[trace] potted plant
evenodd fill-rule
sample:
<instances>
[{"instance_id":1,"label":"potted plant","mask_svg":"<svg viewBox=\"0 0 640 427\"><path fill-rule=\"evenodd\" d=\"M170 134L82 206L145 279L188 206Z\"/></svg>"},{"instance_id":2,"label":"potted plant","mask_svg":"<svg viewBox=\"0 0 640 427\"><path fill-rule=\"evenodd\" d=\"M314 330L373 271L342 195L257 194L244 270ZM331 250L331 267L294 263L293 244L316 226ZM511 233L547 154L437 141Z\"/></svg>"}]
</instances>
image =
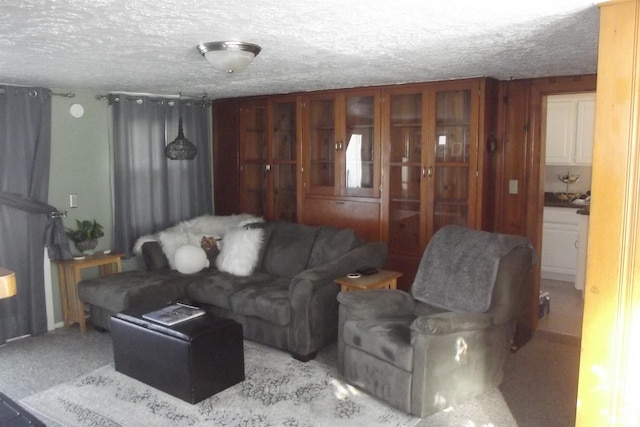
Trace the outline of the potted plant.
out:
<instances>
[{"instance_id":1,"label":"potted plant","mask_svg":"<svg viewBox=\"0 0 640 427\"><path fill-rule=\"evenodd\" d=\"M73 230L68 228L66 230L67 237L74 242L77 249L84 253L93 253L98 243L98 239L104 235L103 226L99 224L96 220L85 220L81 221L76 219L77 229Z\"/></svg>"}]
</instances>

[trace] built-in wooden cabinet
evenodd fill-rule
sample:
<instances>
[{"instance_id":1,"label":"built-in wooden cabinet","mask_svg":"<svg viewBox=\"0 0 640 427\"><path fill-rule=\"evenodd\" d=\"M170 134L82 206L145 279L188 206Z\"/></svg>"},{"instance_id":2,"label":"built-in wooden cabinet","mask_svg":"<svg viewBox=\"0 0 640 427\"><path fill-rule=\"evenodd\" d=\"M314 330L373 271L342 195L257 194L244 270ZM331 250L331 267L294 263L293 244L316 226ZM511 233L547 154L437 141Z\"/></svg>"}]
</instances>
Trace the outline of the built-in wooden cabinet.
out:
<instances>
[{"instance_id":1,"label":"built-in wooden cabinet","mask_svg":"<svg viewBox=\"0 0 640 427\"><path fill-rule=\"evenodd\" d=\"M238 138L237 142L239 151L239 212L250 213L271 220L297 221L299 154L298 104L295 96L241 100L238 106Z\"/></svg>"},{"instance_id":2,"label":"built-in wooden cabinet","mask_svg":"<svg viewBox=\"0 0 640 427\"><path fill-rule=\"evenodd\" d=\"M267 218L278 220L297 222L298 218L298 183L300 151L299 129L298 125L299 117L298 103L295 97L272 99L269 104L268 120L270 136L270 154L268 170L268 190L267 199L269 207Z\"/></svg>"},{"instance_id":3,"label":"built-in wooden cabinet","mask_svg":"<svg viewBox=\"0 0 640 427\"><path fill-rule=\"evenodd\" d=\"M239 212L249 212L273 220L283 219L313 225L327 225L353 228L360 237L367 240L385 240L389 247L389 267L405 273L399 287L406 288L412 281L420 258L431 236L446 224L458 224L481 229L491 203L487 203L484 189L491 187L484 179L495 145L488 143L496 121L497 83L490 79L471 79L459 81L326 91L304 94L243 99L238 102L238 133L240 189Z\"/></svg>"},{"instance_id":4,"label":"built-in wooden cabinet","mask_svg":"<svg viewBox=\"0 0 640 427\"><path fill-rule=\"evenodd\" d=\"M267 100L246 100L239 103L239 136L238 141L239 145L240 197L240 211L260 216L264 216L266 212L267 181L265 177L267 161Z\"/></svg>"},{"instance_id":5,"label":"built-in wooden cabinet","mask_svg":"<svg viewBox=\"0 0 640 427\"><path fill-rule=\"evenodd\" d=\"M446 225L453 224L482 229L482 219L488 207L483 205L484 159L491 155L490 128L484 119L487 115L487 90L494 90L495 84L487 84L487 80L481 79L386 89L384 93L383 136L384 193L383 219L383 238L388 242L391 262L394 268L407 270L408 266L415 268L428 242L435 232Z\"/></svg>"},{"instance_id":6,"label":"built-in wooden cabinet","mask_svg":"<svg viewBox=\"0 0 640 427\"><path fill-rule=\"evenodd\" d=\"M304 123L303 137L304 141L306 177L305 195L316 195L362 197L380 197L380 89L373 90L339 91L310 95L305 99L303 111Z\"/></svg>"},{"instance_id":7,"label":"built-in wooden cabinet","mask_svg":"<svg viewBox=\"0 0 640 427\"><path fill-rule=\"evenodd\" d=\"M381 204L380 200L381 168L381 89L374 88L321 92L307 95L303 99L303 165L302 172L304 190L302 222L312 225L329 225L342 228L347 227L354 229L361 238L368 240L381 240Z\"/></svg>"}]
</instances>

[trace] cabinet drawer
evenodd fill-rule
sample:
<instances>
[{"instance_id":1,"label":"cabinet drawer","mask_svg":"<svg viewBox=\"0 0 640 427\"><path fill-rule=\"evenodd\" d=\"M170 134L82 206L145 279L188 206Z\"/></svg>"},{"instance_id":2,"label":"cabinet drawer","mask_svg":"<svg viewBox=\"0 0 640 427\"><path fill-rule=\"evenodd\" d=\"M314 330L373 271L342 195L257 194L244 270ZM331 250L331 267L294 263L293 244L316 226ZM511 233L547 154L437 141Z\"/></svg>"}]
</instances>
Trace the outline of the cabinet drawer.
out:
<instances>
[{"instance_id":1,"label":"cabinet drawer","mask_svg":"<svg viewBox=\"0 0 640 427\"><path fill-rule=\"evenodd\" d=\"M310 225L327 225L339 228L352 228L360 238L369 241L376 241L380 240L380 204L376 202L366 202L342 200L330 199L321 199L307 198L304 203L304 210L303 223Z\"/></svg>"},{"instance_id":2,"label":"cabinet drawer","mask_svg":"<svg viewBox=\"0 0 640 427\"><path fill-rule=\"evenodd\" d=\"M563 224L574 227L577 230L580 221L580 217L577 213L578 208L547 207L545 207L544 210L543 222L546 224L550 223L557 224Z\"/></svg>"}]
</instances>

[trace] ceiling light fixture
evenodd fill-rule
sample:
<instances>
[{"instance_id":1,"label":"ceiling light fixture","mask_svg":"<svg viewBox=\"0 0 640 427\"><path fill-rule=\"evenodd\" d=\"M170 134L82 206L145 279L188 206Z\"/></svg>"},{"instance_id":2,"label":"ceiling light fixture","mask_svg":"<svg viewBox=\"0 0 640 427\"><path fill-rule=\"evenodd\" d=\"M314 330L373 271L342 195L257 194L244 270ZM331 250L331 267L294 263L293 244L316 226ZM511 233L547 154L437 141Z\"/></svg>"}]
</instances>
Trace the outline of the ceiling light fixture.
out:
<instances>
[{"instance_id":1,"label":"ceiling light fixture","mask_svg":"<svg viewBox=\"0 0 640 427\"><path fill-rule=\"evenodd\" d=\"M251 43L231 41L224 41L220 42L214 42L202 43L197 46L198 51L202 54L213 67L217 69L228 73L232 73L244 70L261 51L261 47L255 44Z\"/></svg>"}]
</instances>

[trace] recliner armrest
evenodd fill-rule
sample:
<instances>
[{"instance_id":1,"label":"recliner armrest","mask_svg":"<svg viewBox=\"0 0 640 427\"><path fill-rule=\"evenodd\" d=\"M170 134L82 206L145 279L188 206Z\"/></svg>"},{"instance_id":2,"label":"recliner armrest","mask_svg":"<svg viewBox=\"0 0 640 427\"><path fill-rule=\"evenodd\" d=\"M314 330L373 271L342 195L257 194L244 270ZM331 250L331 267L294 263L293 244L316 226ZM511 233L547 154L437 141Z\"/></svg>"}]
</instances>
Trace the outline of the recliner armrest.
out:
<instances>
[{"instance_id":1,"label":"recliner armrest","mask_svg":"<svg viewBox=\"0 0 640 427\"><path fill-rule=\"evenodd\" d=\"M486 329L492 325L492 316L485 313L466 313L447 312L424 316L421 316L415 319L411 326L412 331L427 335L444 335L462 331L468 331Z\"/></svg>"},{"instance_id":2,"label":"recliner armrest","mask_svg":"<svg viewBox=\"0 0 640 427\"><path fill-rule=\"evenodd\" d=\"M339 293L337 298L342 307L345 309L351 319L362 319L388 317L405 317L413 315L415 303L410 294L400 290L392 290L383 289L379 290L355 291L344 291Z\"/></svg>"}]
</instances>

